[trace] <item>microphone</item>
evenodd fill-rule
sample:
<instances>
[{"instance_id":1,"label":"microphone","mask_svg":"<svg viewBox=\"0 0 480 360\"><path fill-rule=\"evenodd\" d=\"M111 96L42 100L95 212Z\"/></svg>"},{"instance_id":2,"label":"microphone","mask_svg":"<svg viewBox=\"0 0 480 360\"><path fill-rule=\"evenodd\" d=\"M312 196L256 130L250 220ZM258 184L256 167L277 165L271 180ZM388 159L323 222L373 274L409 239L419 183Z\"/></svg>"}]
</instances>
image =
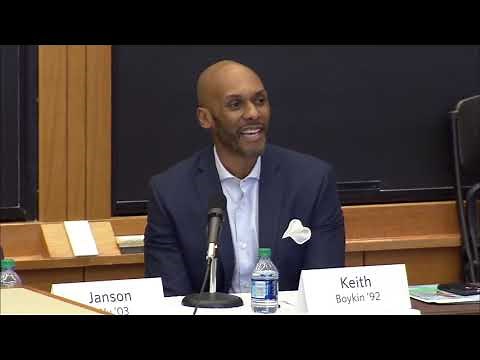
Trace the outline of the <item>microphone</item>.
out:
<instances>
[{"instance_id":1,"label":"microphone","mask_svg":"<svg viewBox=\"0 0 480 360\"><path fill-rule=\"evenodd\" d=\"M214 259L216 255L217 244L221 228L223 223L227 200L223 193L211 196L209 200L208 221L208 227L207 234L208 242L207 259Z\"/></svg>"},{"instance_id":2,"label":"microphone","mask_svg":"<svg viewBox=\"0 0 480 360\"><path fill-rule=\"evenodd\" d=\"M209 198L208 209L208 214L207 237L208 241L207 258L207 266L203 282L200 293L189 294L182 299L182 305L190 307L195 307L194 316L198 308L229 308L242 306L243 302L241 298L234 295L216 292L216 271L217 265L216 250L218 246L219 237L226 211L226 206L227 200L223 193L213 195ZM210 273L210 292L204 292L207 278Z\"/></svg>"}]
</instances>

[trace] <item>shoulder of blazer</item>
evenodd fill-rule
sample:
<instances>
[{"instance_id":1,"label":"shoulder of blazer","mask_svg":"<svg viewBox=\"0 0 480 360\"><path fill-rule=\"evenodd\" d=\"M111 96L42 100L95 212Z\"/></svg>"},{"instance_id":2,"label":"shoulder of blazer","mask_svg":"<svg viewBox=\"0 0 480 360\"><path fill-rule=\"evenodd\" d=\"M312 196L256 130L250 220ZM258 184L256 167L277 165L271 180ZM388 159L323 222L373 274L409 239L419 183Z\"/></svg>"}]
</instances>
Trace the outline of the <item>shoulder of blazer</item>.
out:
<instances>
[{"instance_id":1,"label":"shoulder of blazer","mask_svg":"<svg viewBox=\"0 0 480 360\"><path fill-rule=\"evenodd\" d=\"M187 178L193 175L200 169L201 169L207 160L210 152L211 152L211 148L207 147L195 153L191 156L175 164L164 171L155 175L151 177L150 182L151 185L165 185L171 183L178 183L179 180Z\"/></svg>"},{"instance_id":2,"label":"shoulder of blazer","mask_svg":"<svg viewBox=\"0 0 480 360\"><path fill-rule=\"evenodd\" d=\"M262 167L264 158L266 162L272 162L275 166L280 166L288 172L286 173L295 173L295 172L308 170L309 173L324 174L328 173L332 170L332 166L329 163L314 156L302 153L271 144L268 144L262 159Z\"/></svg>"}]
</instances>

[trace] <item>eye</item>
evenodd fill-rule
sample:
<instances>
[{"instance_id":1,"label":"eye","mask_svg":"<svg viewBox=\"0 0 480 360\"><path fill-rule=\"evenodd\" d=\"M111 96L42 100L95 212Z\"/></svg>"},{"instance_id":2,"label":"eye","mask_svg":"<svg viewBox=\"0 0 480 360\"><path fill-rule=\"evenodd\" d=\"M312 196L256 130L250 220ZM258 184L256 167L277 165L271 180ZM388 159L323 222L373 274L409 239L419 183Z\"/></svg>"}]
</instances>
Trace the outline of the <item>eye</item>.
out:
<instances>
[{"instance_id":1,"label":"eye","mask_svg":"<svg viewBox=\"0 0 480 360\"><path fill-rule=\"evenodd\" d=\"M264 96L258 96L255 100L255 104L260 105L264 105L266 101L266 97Z\"/></svg>"},{"instance_id":2,"label":"eye","mask_svg":"<svg viewBox=\"0 0 480 360\"><path fill-rule=\"evenodd\" d=\"M233 100L227 103L227 107L233 110L235 110L239 108L240 108L241 104L241 101L236 99L234 100Z\"/></svg>"}]
</instances>

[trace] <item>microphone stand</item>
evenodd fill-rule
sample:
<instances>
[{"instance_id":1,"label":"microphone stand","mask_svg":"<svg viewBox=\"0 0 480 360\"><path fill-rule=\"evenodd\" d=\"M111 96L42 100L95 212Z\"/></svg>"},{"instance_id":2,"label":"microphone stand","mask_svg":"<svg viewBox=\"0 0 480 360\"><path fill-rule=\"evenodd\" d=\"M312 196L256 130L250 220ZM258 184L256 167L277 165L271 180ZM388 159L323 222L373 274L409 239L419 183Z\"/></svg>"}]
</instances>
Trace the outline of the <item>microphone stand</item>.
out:
<instances>
[{"instance_id":1,"label":"microphone stand","mask_svg":"<svg viewBox=\"0 0 480 360\"><path fill-rule=\"evenodd\" d=\"M191 307L206 308L230 308L243 306L243 302L241 298L234 295L216 292L216 277L217 259L215 255L211 256L207 256L207 269L210 273L210 284L208 293L204 292L202 288L200 293L191 294L184 297L182 301L182 305Z\"/></svg>"},{"instance_id":2,"label":"microphone stand","mask_svg":"<svg viewBox=\"0 0 480 360\"><path fill-rule=\"evenodd\" d=\"M211 293L215 293L216 291L216 277L217 259L215 258L213 258L210 263L210 281L209 292Z\"/></svg>"}]
</instances>

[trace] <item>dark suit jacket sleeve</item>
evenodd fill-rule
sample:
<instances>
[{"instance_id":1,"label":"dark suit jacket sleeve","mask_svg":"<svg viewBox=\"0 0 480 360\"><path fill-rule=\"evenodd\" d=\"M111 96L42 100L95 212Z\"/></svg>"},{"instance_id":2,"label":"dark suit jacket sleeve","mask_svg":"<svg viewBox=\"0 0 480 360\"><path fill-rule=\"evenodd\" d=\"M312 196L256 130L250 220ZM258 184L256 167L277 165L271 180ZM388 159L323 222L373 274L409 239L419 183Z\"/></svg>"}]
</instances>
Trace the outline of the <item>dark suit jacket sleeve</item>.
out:
<instances>
[{"instance_id":1,"label":"dark suit jacket sleeve","mask_svg":"<svg viewBox=\"0 0 480 360\"><path fill-rule=\"evenodd\" d=\"M335 176L331 166L327 166L327 171L322 181L313 209L311 225L312 236L308 244L304 262L304 268L309 269L329 267L343 267L345 264L345 239L344 218L337 192Z\"/></svg>"},{"instance_id":2,"label":"dark suit jacket sleeve","mask_svg":"<svg viewBox=\"0 0 480 360\"><path fill-rule=\"evenodd\" d=\"M177 296L192 293L191 281L187 272L184 260L179 246L176 227L159 193L159 185L155 186L155 182L153 178L150 183L150 194L147 224L145 231L145 238L144 247L145 277L161 277L165 296Z\"/></svg>"}]
</instances>

